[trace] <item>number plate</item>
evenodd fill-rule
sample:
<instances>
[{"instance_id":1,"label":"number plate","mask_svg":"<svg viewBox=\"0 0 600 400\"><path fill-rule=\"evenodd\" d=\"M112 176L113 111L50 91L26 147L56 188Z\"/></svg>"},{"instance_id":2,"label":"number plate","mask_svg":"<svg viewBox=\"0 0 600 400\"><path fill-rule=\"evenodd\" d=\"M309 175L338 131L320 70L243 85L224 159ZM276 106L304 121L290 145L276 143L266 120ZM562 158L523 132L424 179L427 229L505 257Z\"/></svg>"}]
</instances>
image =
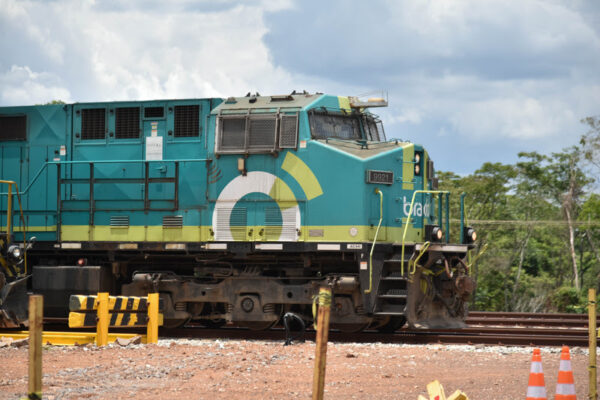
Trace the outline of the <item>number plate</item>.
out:
<instances>
[{"instance_id":1,"label":"number plate","mask_svg":"<svg viewBox=\"0 0 600 400\"><path fill-rule=\"evenodd\" d=\"M394 175L392 171L383 171L371 170L367 170L367 183L385 184L389 185L393 184Z\"/></svg>"}]
</instances>

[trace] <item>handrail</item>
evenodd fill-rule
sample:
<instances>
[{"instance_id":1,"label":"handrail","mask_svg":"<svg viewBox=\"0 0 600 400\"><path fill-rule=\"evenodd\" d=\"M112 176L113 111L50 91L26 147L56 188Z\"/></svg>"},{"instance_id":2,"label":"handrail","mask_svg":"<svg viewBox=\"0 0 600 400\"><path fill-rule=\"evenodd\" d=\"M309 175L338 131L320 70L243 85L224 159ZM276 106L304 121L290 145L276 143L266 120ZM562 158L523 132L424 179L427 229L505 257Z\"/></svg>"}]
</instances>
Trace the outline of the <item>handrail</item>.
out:
<instances>
[{"instance_id":1,"label":"handrail","mask_svg":"<svg viewBox=\"0 0 600 400\"><path fill-rule=\"evenodd\" d=\"M93 163L96 164L123 163L154 163L159 162L163 163L170 162L199 162L212 161L212 159L205 158L207 159L181 159L159 160L111 160L73 161L49 161L45 162L43 166L39 169L33 178L26 187L23 191L18 193L19 195L23 195L27 193L33 184L39 177L45 168L49 165L62 165L85 164ZM0 196L8 195L8 192L0 192Z\"/></svg>"},{"instance_id":2,"label":"handrail","mask_svg":"<svg viewBox=\"0 0 600 400\"><path fill-rule=\"evenodd\" d=\"M418 193L439 194L450 194L450 191L436 190L414 190L409 211L403 233L402 241L401 262L401 275L404 275L404 266L405 244L405 240L407 232L408 227L410 223L411 218L414 207L415 198Z\"/></svg>"},{"instance_id":3,"label":"handrail","mask_svg":"<svg viewBox=\"0 0 600 400\"><path fill-rule=\"evenodd\" d=\"M411 265L411 263L409 259L408 271L409 275L411 275L415 273L420 259L427 250L429 247L431 243L428 241L426 241L420 251L417 257L413 260Z\"/></svg>"},{"instance_id":4,"label":"handrail","mask_svg":"<svg viewBox=\"0 0 600 400\"><path fill-rule=\"evenodd\" d=\"M365 294L371 293L372 289L372 258L379 231L382 223L383 217L383 193L378 188L374 190L376 194L379 194L380 198L380 217L378 225L375 234L373 243L371 247L369 259L369 289L364 291Z\"/></svg>"},{"instance_id":5,"label":"handrail","mask_svg":"<svg viewBox=\"0 0 600 400\"><path fill-rule=\"evenodd\" d=\"M15 193L17 197L20 213L20 218L22 223L23 229L22 228L23 240L24 264L24 273L27 274L27 265L26 252L27 248L26 243L26 239L27 229L24 217L20 194L18 190L18 186L15 181L5 180L0 180L0 184L8 184L7 211L7 221L6 225L7 241L7 245L11 243L12 221L12 186L15 185Z\"/></svg>"}]
</instances>

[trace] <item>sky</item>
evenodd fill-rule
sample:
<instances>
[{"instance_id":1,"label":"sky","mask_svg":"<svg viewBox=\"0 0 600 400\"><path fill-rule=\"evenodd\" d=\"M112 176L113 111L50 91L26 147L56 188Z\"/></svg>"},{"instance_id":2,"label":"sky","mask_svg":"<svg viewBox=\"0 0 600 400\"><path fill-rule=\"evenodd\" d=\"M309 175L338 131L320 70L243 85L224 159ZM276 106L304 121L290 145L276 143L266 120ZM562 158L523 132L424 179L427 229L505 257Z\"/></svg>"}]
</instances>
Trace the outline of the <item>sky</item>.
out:
<instances>
[{"instance_id":1,"label":"sky","mask_svg":"<svg viewBox=\"0 0 600 400\"><path fill-rule=\"evenodd\" d=\"M95 1L56 0L40 1L0 0L0 106L37 104L59 99L68 102L240 96L257 91L264 95L289 93L295 89L339 95L376 95L383 92L389 98L389 108L373 109L382 118L388 138L399 138L424 145L436 163L436 169L464 174L475 172L484 162L515 163L519 151L557 152L576 143L587 128L580 121L583 117L600 115L600 2L593 0L484 0L296 1L163 0Z\"/></svg>"}]
</instances>

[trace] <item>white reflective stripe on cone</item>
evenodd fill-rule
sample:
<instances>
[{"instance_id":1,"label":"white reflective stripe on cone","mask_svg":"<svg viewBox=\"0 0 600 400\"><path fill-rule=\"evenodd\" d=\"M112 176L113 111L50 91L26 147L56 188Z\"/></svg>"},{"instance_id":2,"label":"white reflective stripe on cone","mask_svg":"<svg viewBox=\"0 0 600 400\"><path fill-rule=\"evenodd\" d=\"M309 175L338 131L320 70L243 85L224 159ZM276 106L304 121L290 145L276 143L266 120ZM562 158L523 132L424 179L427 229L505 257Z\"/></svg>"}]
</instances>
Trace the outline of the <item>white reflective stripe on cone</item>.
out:
<instances>
[{"instance_id":1,"label":"white reflective stripe on cone","mask_svg":"<svg viewBox=\"0 0 600 400\"><path fill-rule=\"evenodd\" d=\"M533 373L543 373L542 367L542 363L540 362L532 362L531 364L531 368L530 372Z\"/></svg>"},{"instance_id":2,"label":"white reflective stripe on cone","mask_svg":"<svg viewBox=\"0 0 600 400\"><path fill-rule=\"evenodd\" d=\"M559 370L564 371L571 371L572 369L570 360L560 360L560 363Z\"/></svg>"},{"instance_id":3,"label":"white reflective stripe on cone","mask_svg":"<svg viewBox=\"0 0 600 400\"><path fill-rule=\"evenodd\" d=\"M546 398L546 392L545 387L541 386L529 386L527 390L527 396L525 397L532 398ZM561 394L559 393L557 392L557 394Z\"/></svg>"},{"instance_id":4,"label":"white reflective stripe on cone","mask_svg":"<svg viewBox=\"0 0 600 400\"><path fill-rule=\"evenodd\" d=\"M572 384L557 384L556 389L556 394L565 395L574 395L576 394L574 385Z\"/></svg>"}]
</instances>

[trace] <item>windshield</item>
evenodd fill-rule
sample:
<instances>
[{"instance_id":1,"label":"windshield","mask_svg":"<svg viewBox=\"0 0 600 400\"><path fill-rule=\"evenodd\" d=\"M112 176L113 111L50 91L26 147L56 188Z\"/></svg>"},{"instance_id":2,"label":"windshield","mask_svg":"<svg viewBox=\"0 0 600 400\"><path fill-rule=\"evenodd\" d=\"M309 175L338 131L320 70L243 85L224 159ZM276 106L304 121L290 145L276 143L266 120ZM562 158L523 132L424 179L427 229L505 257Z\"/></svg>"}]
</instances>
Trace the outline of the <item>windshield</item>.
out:
<instances>
[{"instance_id":1,"label":"windshield","mask_svg":"<svg viewBox=\"0 0 600 400\"><path fill-rule=\"evenodd\" d=\"M323 139L334 138L350 140L360 140L365 139L369 141L385 141L385 137L381 121L371 114L354 114L348 115L344 114L324 113L312 112L310 115L310 121L312 137L316 139Z\"/></svg>"}]
</instances>

